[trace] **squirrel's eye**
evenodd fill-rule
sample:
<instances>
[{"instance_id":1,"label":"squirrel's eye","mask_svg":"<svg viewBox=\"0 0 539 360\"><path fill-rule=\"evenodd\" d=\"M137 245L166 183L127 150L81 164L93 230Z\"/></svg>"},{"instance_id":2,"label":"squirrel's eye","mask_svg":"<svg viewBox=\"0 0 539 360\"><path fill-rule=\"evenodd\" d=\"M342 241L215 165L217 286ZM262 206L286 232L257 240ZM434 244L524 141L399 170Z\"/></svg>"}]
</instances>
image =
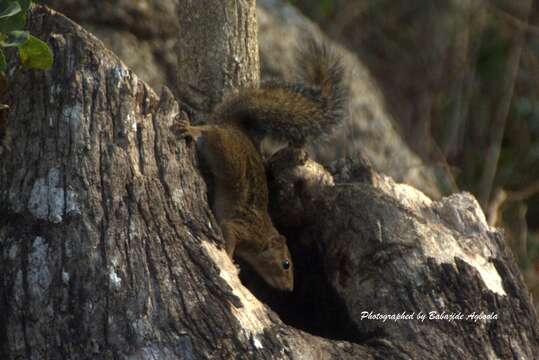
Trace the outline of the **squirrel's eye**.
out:
<instances>
[{"instance_id":1,"label":"squirrel's eye","mask_svg":"<svg viewBox=\"0 0 539 360\"><path fill-rule=\"evenodd\" d=\"M288 270L290 266L290 264L288 260L283 260L282 265L283 269Z\"/></svg>"}]
</instances>

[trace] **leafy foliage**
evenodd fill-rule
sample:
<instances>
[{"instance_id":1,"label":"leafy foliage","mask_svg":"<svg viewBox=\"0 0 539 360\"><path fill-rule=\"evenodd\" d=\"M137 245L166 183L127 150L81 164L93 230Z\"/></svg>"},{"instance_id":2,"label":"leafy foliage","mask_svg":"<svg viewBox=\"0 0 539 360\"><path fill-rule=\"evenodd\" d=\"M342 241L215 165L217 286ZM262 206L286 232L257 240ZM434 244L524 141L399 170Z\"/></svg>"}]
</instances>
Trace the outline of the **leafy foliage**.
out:
<instances>
[{"instance_id":1,"label":"leafy foliage","mask_svg":"<svg viewBox=\"0 0 539 360\"><path fill-rule=\"evenodd\" d=\"M46 43L35 37L30 34L28 38L19 48L19 54L22 65L28 68L45 70L51 67L53 62L53 58L51 50L48 47Z\"/></svg>"},{"instance_id":2,"label":"leafy foliage","mask_svg":"<svg viewBox=\"0 0 539 360\"><path fill-rule=\"evenodd\" d=\"M26 22L26 14L31 4L31 0L0 0L0 71L3 75L7 67L7 63L3 52L3 48L14 47L18 49L19 58L22 66L29 69L33 69L46 70L52 66L53 60L53 55L51 50L46 43L31 35L23 29Z\"/></svg>"}]
</instances>

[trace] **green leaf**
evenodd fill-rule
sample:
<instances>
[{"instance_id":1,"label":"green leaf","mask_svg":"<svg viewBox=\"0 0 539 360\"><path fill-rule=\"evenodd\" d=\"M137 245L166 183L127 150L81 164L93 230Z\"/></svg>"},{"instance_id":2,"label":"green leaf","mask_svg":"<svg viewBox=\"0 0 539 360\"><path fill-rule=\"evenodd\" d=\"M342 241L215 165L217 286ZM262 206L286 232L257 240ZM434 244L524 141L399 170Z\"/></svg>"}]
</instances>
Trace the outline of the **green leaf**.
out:
<instances>
[{"instance_id":1,"label":"green leaf","mask_svg":"<svg viewBox=\"0 0 539 360\"><path fill-rule=\"evenodd\" d=\"M28 40L19 47L19 55L22 65L27 68L34 69L47 70L52 66L53 60L53 55L51 50L46 43L35 37L30 34Z\"/></svg>"},{"instance_id":2,"label":"green leaf","mask_svg":"<svg viewBox=\"0 0 539 360\"><path fill-rule=\"evenodd\" d=\"M0 41L0 46L5 47L19 47L27 41L29 37L29 33L27 31L23 31L17 30L18 31L13 31L9 32L5 38L1 40Z\"/></svg>"},{"instance_id":3,"label":"green leaf","mask_svg":"<svg viewBox=\"0 0 539 360\"><path fill-rule=\"evenodd\" d=\"M0 7L0 18L7 18L19 13L22 11L21 5L17 2L13 1L14 2L10 2L6 5L2 4Z\"/></svg>"},{"instance_id":4,"label":"green leaf","mask_svg":"<svg viewBox=\"0 0 539 360\"><path fill-rule=\"evenodd\" d=\"M0 50L0 72L4 72L6 70L7 64L7 63L6 59L2 50Z\"/></svg>"},{"instance_id":5,"label":"green leaf","mask_svg":"<svg viewBox=\"0 0 539 360\"><path fill-rule=\"evenodd\" d=\"M16 30L21 30L24 28L26 21L26 16L24 12L21 12L13 16L5 18L0 18L0 31L1 33L5 33Z\"/></svg>"}]
</instances>

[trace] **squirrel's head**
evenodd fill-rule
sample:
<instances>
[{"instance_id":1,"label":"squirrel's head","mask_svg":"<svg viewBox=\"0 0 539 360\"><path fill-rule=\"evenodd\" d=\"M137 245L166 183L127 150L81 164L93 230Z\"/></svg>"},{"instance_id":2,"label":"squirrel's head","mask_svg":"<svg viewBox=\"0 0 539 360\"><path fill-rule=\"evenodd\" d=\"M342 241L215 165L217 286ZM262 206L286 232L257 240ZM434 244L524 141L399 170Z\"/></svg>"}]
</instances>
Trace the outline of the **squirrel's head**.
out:
<instances>
[{"instance_id":1,"label":"squirrel's head","mask_svg":"<svg viewBox=\"0 0 539 360\"><path fill-rule=\"evenodd\" d=\"M286 242L286 238L279 234L275 235L271 235L271 237L267 242L267 246L261 251L256 252L243 257L254 269L270 286L283 291L292 291L294 285L293 264Z\"/></svg>"}]
</instances>

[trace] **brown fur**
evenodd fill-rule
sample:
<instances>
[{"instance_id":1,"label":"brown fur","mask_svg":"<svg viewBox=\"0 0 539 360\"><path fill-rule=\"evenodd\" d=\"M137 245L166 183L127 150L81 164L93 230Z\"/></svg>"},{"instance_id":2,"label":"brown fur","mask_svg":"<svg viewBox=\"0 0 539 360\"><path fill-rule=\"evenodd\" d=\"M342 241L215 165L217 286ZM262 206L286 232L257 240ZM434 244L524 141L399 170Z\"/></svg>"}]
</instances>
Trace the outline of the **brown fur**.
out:
<instances>
[{"instance_id":1,"label":"brown fur","mask_svg":"<svg viewBox=\"0 0 539 360\"><path fill-rule=\"evenodd\" d=\"M268 136L300 146L307 142L329 134L343 120L347 106L348 92L344 83L345 71L340 59L333 51L323 44L308 40L308 44L298 57L298 69L302 83L291 83L272 81L263 82L259 87L243 89L228 98L215 109L212 121L218 123L235 123L242 127L249 135L251 139L258 143L263 137Z\"/></svg>"},{"instance_id":2,"label":"brown fur","mask_svg":"<svg viewBox=\"0 0 539 360\"><path fill-rule=\"evenodd\" d=\"M293 287L293 265L285 239L274 227L268 214L268 191L265 170L260 155L246 134L234 124L191 126L185 123L180 123L180 132L190 136L197 140L199 152L214 178L215 192L212 209L222 230L226 245L227 253L232 257L236 255L251 265L258 274L271 286L281 290L291 291ZM282 267L286 260L288 268Z\"/></svg>"},{"instance_id":3,"label":"brown fur","mask_svg":"<svg viewBox=\"0 0 539 360\"><path fill-rule=\"evenodd\" d=\"M269 81L256 88L248 88L225 100L214 112L210 124L203 126L190 126L186 123L180 123L180 132L196 138L200 153L214 178L215 196L212 206L225 238L227 251L230 256L236 255L249 263L269 285L282 290L293 290L293 265L285 239L274 227L268 213L268 190L264 166L256 146L260 147L261 140L267 135L278 140L284 140L296 146L301 146L307 141L329 133L343 118L347 96L343 83L344 72L339 59L322 44L311 42L300 58L303 84L291 84ZM285 261L289 266L282 266Z\"/></svg>"}]
</instances>

